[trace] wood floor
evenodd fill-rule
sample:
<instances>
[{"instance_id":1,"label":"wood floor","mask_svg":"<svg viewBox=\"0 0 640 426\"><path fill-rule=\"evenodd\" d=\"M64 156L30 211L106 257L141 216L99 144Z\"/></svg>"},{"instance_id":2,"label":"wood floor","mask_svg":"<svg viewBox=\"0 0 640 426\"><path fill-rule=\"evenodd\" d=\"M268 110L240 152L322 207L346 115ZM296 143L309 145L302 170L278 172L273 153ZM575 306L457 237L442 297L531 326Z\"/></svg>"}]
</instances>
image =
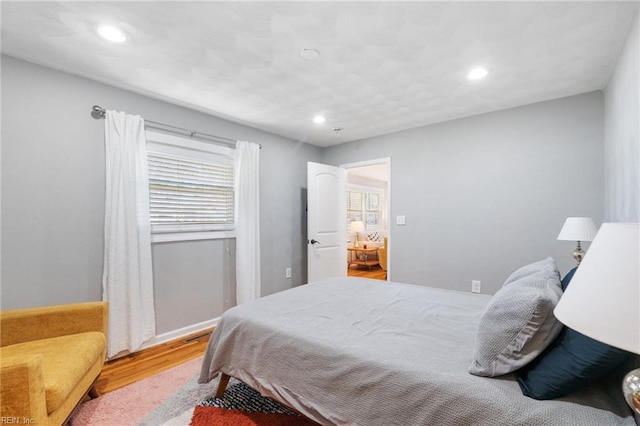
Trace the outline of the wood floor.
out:
<instances>
[{"instance_id":1,"label":"wood floor","mask_svg":"<svg viewBox=\"0 0 640 426\"><path fill-rule=\"evenodd\" d=\"M367 278L382 280L387 280L386 273L379 265L372 266L369 270L369 268L356 265L348 269L348 276L362 277Z\"/></svg>"},{"instance_id":2,"label":"wood floor","mask_svg":"<svg viewBox=\"0 0 640 426\"><path fill-rule=\"evenodd\" d=\"M180 339L153 347L106 363L94 386L99 396L151 376L198 357L204 354L212 328Z\"/></svg>"}]
</instances>

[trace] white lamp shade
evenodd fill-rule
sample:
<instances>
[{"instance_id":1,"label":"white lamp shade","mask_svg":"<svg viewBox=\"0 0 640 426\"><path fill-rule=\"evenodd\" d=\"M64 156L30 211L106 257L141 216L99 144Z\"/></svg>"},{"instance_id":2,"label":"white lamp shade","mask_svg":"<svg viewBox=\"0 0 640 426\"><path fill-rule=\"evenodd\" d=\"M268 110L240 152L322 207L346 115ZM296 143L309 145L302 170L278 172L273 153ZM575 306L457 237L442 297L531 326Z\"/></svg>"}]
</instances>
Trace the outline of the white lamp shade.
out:
<instances>
[{"instance_id":1,"label":"white lamp shade","mask_svg":"<svg viewBox=\"0 0 640 426\"><path fill-rule=\"evenodd\" d=\"M353 221L352 223L351 221L350 228L351 232L360 232L365 230L363 221Z\"/></svg>"},{"instance_id":2,"label":"white lamp shade","mask_svg":"<svg viewBox=\"0 0 640 426\"><path fill-rule=\"evenodd\" d=\"M597 229L592 219L588 217L568 217L566 220L557 238L558 240L579 241L592 241L597 233Z\"/></svg>"},{"instance_id":3,"label":"white lamp shade","mask_svg":"<svg viewBox=\"0 0 640 426\"><path fill-rule=\"evenodd\" d=\"M591 338L621 349L640 354L640 223L604 223L600 229L557 306L554 311L555 316L567 326Z\"/></svg>"}]
</instances>

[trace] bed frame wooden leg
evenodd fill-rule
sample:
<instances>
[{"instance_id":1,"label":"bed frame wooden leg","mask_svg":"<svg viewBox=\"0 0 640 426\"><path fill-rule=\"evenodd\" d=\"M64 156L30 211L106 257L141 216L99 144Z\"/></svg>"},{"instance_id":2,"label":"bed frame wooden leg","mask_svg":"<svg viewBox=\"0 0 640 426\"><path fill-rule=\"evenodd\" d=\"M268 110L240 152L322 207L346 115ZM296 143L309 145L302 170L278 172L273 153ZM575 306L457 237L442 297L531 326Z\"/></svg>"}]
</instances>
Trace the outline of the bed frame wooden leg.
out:
<instances>
[{"instance_id":1,"label":"bed frame wooden leg","mask_svg":"<svg viewBox=\"0 0 640 426\"><path fill-rule=\"evenodd\" d=\"M220 378L218 387L215 396L217 398L222 398L228 383L230 379L230 376L224 373L221 373L221 377Z\"/></svg>"}]
</instances>

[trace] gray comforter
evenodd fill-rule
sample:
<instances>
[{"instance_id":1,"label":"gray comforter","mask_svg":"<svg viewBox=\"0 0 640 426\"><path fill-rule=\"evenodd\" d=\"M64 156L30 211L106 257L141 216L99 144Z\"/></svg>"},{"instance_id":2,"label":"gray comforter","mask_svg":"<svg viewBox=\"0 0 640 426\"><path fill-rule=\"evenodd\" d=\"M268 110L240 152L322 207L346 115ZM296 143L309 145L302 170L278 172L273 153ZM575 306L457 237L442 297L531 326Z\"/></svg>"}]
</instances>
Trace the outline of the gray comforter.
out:
<instances>
[{"instance_id":1,"label":"gray comforter","mask_svg":"<svg viewBox=\"0 0 640 426\"><path fill-rule=\"evenodd\" d=\"M476 377L468 373L478 319L489 300L489 296L356 278L340 278L316 282L262 298L229 310L224 314L211 339L204 360L199 382L205 383L221 371L238 379L322 424L375 426L412 425L636 425L616 383L591 387L565 398L551 401L538 401L523 396L512 375L495 378Z\"/></svg>"}]
</instances>

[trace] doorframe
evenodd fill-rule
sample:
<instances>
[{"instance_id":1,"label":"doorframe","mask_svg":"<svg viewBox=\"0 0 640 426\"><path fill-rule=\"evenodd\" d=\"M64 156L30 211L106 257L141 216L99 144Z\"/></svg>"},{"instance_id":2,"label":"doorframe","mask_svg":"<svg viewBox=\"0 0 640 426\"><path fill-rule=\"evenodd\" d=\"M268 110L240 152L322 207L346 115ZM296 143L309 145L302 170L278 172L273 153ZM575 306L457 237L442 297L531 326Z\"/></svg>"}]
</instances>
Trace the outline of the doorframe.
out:
<instances>
[{"instance_id":1,"label":"doorframe","mask_svg":"<svg viewBox=\"0 0 640 426\"><path fill-rule=\"evenodd\" d=\"M387 237L387 281L391 281L392 265L391 257L392 244L391 227L392 223L391 212L391 202L392 198L391 189L391 157L384 157L382 158L362 161L349 163L340 164L339 167L346 169L348 173L348 169L381 164L386 164L388 169L388 173L387 186L386 190L387 194L386 213L388 222ZM347 186L348 184L348 175L347 176Z\"/></svg>"}]
</instances>

